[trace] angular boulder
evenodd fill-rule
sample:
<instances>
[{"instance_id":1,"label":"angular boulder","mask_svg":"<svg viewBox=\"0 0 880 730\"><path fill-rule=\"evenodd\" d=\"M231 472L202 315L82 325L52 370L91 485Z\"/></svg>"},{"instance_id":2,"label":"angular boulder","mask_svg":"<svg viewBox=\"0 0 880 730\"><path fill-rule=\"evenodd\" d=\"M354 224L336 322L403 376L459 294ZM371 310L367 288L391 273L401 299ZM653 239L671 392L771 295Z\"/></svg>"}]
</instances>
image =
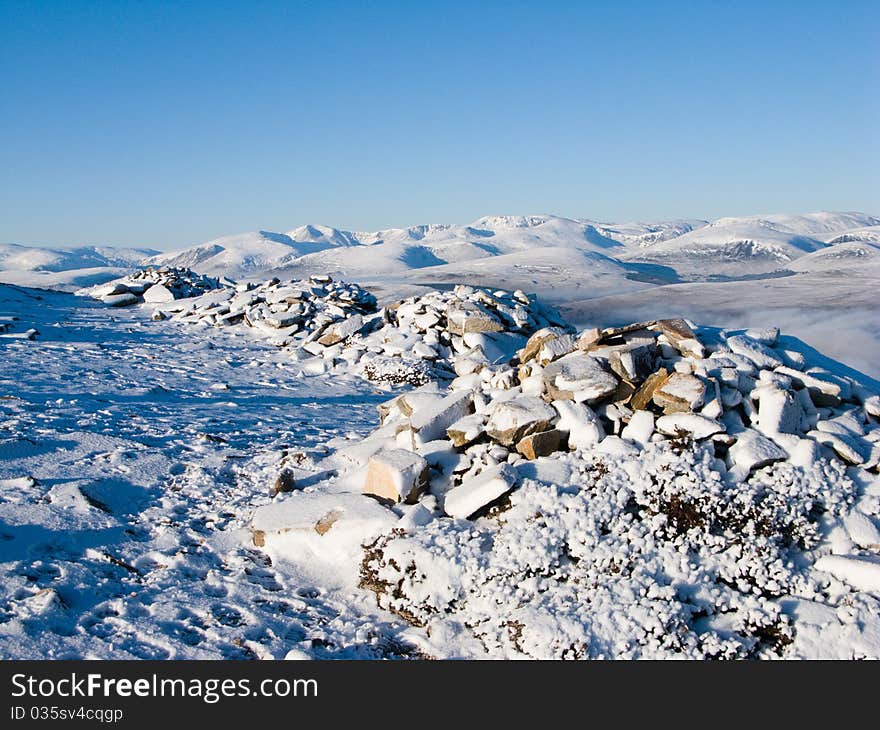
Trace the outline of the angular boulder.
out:
<instances>
[{"instance_id":1,"label":"angular boulder","mask_svg":"<svg viewBox=\"0 0 880 730\"><path fill-rule=\"evenodd\" d=\"M618 378L613 374L605 370L595 358L578 351L567 355L547 365L543 371L543 376L548 393L555 399L585 402L590 405L596 404L614 393L618 385Z\"/></svg>"},{"instance_id":2,"label":"angular boulder","mask_svg":"<svg viewBox=\"0 0 880 730\"><path fill-rule=\"evenodd\" d=\"M512 447L524 437L535 432L549 430L557 415L555 409L538 397L522 396L508 401L503 401L495 405L486 426L486 432L491 439L507 447Z\"/></svg>"},{"instance_id":3,"label":"angular boulder","mask_svg":"<svg viewBox=\"0 0 880 730\"><path fill-rule=\"evenodd\" d=\"M366 475L362 491L364 493L387 499L393 502L406 502L413 503L427 486L428 474L428 465L426 460L418 454L404 449L385 449L371 456L368 462Z\"/></svg>"},{"instance_id":4,"label":"angular boulder","mask_svg":"<svg viewBox=\"0 0 880 730\"><path fill-rule=\"evenodd\" d=\"M460 485L450 490L445 496L444 509L447 515L455 518L466 519L482 508L490 504L511 490L516 483L516 471L506 463L485 469L476 476L466 480Z\"/></svg>"},{"instance_id":5,"label":"angular boulder","mask_svg":"<svg viewBox=\"0 0 880 730\"><path fill-rule=\"evenodd\" d=\"M560 450L564 440L564 434L560 431L556 429L551 429L529 435L520 440L516 445L517 452L527 459L532 460L543 456L547 456Z\"/></svg>"}]
</instances>

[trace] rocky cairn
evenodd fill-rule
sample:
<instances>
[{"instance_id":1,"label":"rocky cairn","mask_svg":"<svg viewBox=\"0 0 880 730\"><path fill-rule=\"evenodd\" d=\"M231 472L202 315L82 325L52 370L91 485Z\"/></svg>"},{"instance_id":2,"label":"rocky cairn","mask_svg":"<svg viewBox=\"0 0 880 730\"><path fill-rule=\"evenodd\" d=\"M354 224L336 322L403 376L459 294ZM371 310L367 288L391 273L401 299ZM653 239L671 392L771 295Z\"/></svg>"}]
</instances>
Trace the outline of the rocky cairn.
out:
<instances>
[{"instance_id":1,"label":"rocky cairn","mask_svg":"<svg viewBox=\"0 0 880 730\"><path fill-rule=\"evenodd\" d=\"M706 329L697 334L684 319L645 321L625 327L586 331L576 338L562 327L542 328L533 334L511 360L500 364L469 363L444 391L431 385L396 397L379 407L382 427L365 441L377 446L392 438L396 447L434 457L442 447L455 455L453 469L435 469L435 493L455 498L456 490L473 491L472 479L488 469L602 443L606 450L630 451L653 442L709 442L722 472L738 482L758 468L783 460L806 465L825 455L874 471L880 461L880 431L875 425L880 413L880 399L851 379L814 367L805 369L803 355L780 344L778 330L732 334ZM477 488L487 499L469 501L475 513L499 496Z\"/></svg>"},{"instance_id":2,"label":"rocky cairn","mask_svg":"<svg viewBox=\"0 0 880 730\"><path fill-rule=\"evenodd\" d=\"M360 347L372 337L411 348L427 340L450 379L432 380L379 405L380 428L362 440L336 442L324 468L342 476L342 492L297 491L257 511L254 518L255 541L270 547L293 531L323 539L357 533L363 545L360 585L375 592L379 605L440 636L448 622L467 625L492 655L570 658L612 656L767 657L781 655L796 635L779 599L794 594L835 602L838 591L880 584L880 566L864 553L880 549L876 498L859 490L876 476L880 459L880 398L852 378L811 363L807 349L774 329L728 332L673 318L577 333L553 317L519 319L519 332L492 328L503 319L485 302L472 318L459 314L459 302L472 301L473 291L462 287L409 300L383 314L384 325L370 334L359 333L345 347ZM518 298L493 292L487 296L506 304ZM677 583L693 585L693 594L674 589ZM831 557L827 535L839 535ZM297 511L298 500L308 498L308 510ZM619 606L632 605L632 613L622 618Z\"/></svg>"},{"instance_id":3,"label":"rocky cairn","mask_svg":"<svg viewBox=\"0 0 880 730\"><path fill-rule=\"evenodd\" d=\"M170 302L179 299L197 297L205 293L234 283L229 280L213 278L198 274L188 269L165 267L155 268L151 267L113 281L77 291L77 295L91 297L113 307L124 307L142 303L159 304Z\"/></svg>"},{"instance_id":4,"label":"rocky cairn","mask_svg":"<svg viewBox=\"0 0 880 730\"><path fill-rule=\"evenodd\" d=\"M379 605L426 632L418 651L430 656L432 641L460 635L463 625L490 655L547 658L616 657L776 657L791 651L809 654L811 628L792 618L825 610L846 617L846 631L880 632L880 479L880 397L855 376L774 328L728 332L673 318L578 332L531 295L463 286L425 293L384 307L358 285L315 276L303 281L225 282L201 294L154 303L153 317L193 325L245 328L283 348L299 375L361 375L394 394L378 406L379 427L366 437L335 439L297 464L281 462L268 478L272 501L253 514L253 543L270 552L303 551L359 566L359 585L374 592ZM861 646L859 636L846 634L847 646Z\"/></svg>"}]
</instances>

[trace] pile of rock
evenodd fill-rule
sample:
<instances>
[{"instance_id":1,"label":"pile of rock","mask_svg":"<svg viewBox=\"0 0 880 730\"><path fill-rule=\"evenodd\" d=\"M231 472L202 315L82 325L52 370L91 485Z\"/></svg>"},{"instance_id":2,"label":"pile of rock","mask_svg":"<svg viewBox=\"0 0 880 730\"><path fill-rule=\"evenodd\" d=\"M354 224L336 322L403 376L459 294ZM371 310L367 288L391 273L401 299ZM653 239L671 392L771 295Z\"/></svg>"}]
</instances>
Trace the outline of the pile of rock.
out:
<instances>
[{"instance_id":1,"label":"pile of rock","mask_svg":"<svg viewBox=\"0 0 880 730\"><path fill-rule=\"evenodd\" d=\"M447 291L432 291L379 309L374 295L356 285L317 275L301 281L270 280L261 284L243 283L213 291L197 298L157 305L153 318L169 318L186 323L206 323L217 327L248 326L260 331L277 345L288 349L291 358L305 375L351 371L375 382L421 386L433 381L491 372L502 378L514 376L507 364L535 330L550 327L559 332L570 331L557 313L523 292L492 291L463 286ZM496 373L506 369L507 375Z\"/></svg>"},{"instance_id":2,"label":"pile of rock","mask_svg":"<svg viewBox=\"0 0 880 730\"><path fill-rule=\"evenodd\" d=\"M397 397L379 407L382 427L359 446L361 452L374 446L380 460L384 449L406 449L426 460L433 472L429 482L433 493L442 498L448 515L467 518L515 486L513 473L506 465L601 443L606 451L630 452L652 441L711 441L721 471L733 482L743 482L753 470L781 460L806 465L823 456L836 457L849 464L876 471L880 457L880 399L850 378L806 365L803 354L780 343L777 329L732 334L705 329L698 335L685 320L656 320L613 329L586 331L577 339L561 327L544 328L533 334L510 363L458 375L445 393L429 386ZM415 499L426 480L409 478L408 472L392 477L400 488L399 501ZM364 491L388 498L392 487L376 478L367 481Z\"/></svg>"},{"instance_id":3,"label":"pile of rock","mask_svg":"<svg viewBox=\"0 0 880 730\"><path fill-rule=\"evenodd\" d=\"M221 288L198 297L158 305L153 312L153 319L170 319L189 324L203 324L219 327L239 326L252 328L280 347L290 348L292 357L307 375L326 372L341 361L340 356L345 345L354 335L381 326L383 322L374 296L359 285L334 280L330 277L317 275L305 280L282 281L277 277L261 283L244 282Z\"/></svg>"},{"instance_id":4,"label":"pile of rock","mask_svg":"<svg viewBox=\"0 0 880 730\"><path fill-rule=\"evenodd\" d=\"M77 295L91 297L111 306L120 307L143 303L160 304L180 299L196 297L224 286L231 286L235 283L226 279L218 279L198 274L188 269L168 267L154 268L150 267L125 277L103 284L76 291Z\"/></svg>"},{"instance_id":5,"label":"pile of rock","mask_svg":"<svg viewBox=\"0 0 880 730\"><path fill-rule=\"evenodd\" d=\"M336 449L321 466L329 483L289 494L255 512L253 541L271 550L302 550L353 557L364 547L360 585L375 592L380 605L416 625L441 630L444 617L472 627L491 653L545 657L588 656L777 656L794 637L776 599L785 594L816 594L831 573L857 589L880 584L880 568L862 553L880 548L876 497L859 497L859 484L875 481L880 461L880 397L849 376L820 367L805 348L773 329L727 332L672 318L574 334L559 321L539 328L513 354L494 363L460 347L481 345L448 328L466 329L447 313L442 331L450 335L447 357L456 375L449 383L432 381L379 405L380 428L364 439L328 444ZM658 579L674 565L684 571L676 578L712 597L694 604ZM619 604L639 595L639 611L620 625ZM699 614L719 608L717 632L700 626ZM833 534L835 555L816 558L825 533ZM423 311L394 320L402 334ZM362 338L398 333L386 327ZM826 578L814 579L813 564Z\"/></svg>"},{"instance_id":6,"label":"pile of rock","mask_svg":"<svg viewBox=\"0 0 880 730\"><path fill-rule=\"evenodd\" d=\"M567 327L556 311L541 304L536 298L521 291L488 290L460 285L448 291L432 291L400 301L386 308L382 315L387 326L350 341L347 351L358 357L362 373L370 380L421 385L430 380L475 374L505 366L519 349L525 345L528 336L541 327Z\"/></svg>"}]
</instances>

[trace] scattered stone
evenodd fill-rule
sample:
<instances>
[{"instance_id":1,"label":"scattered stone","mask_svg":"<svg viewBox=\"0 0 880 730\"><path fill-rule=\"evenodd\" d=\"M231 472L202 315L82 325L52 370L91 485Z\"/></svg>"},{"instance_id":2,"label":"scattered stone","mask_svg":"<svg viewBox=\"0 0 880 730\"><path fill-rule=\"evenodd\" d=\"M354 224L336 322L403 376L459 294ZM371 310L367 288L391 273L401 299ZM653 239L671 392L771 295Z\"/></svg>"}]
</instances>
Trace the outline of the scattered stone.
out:
<instances>
[{"instance_id":1,"label":"scattered stone","mask_svg":"<svg viewBox=\"0 0 880 730\"><path fill-rule=\"evenodd\" d=\"M700 359L705 356L705 349L687 322L682 319L657 320L655 326L681 354Z\"/></svg>"},{"instance_id":2,"label":"scattered stone","mask_svg":"<svg viewBox=\"0 0 880 730\"><path fill-rule=\"evenodd\" d=\"M493 408L486 427L486 432L490 438L500 444L510 447L514 445L527 435L541 431L549 430L557 414L553 407L538 398L526 396L522 396L513 400L500 402Z\"/></svg>"},{"instance_id":3,"label":"scattered stone","mask_svg":"<svg viewBox=\"0 0 880 730\"><path fill-rule=\"evenodd\" d=\"M788 453L767 437L752 429L748 429L736 435L736 442L730 447L728 452L734 464L747 474L754 470L788 458Z\"/></svg>"},{"instance_id":4,"label":"scattered stone","mask_svg":"<svg viewBox=\"0 0 880 730\"><path fill-rule=\"evenodd\" d=\"M295 477L291 469L284 468L279 473L270 492L270 496L274 497L282 493L288 493L294 491L296 487Z\"/></svg>"},{"instance_id":5,"label":"scattered stone","mask_svg":"<svg viewBox=\"0 0 880 730\"><path fill-rule=\"evenodd\" d=\"M662 433L672 436L688 435L698 440L707 438L715 434L723 432L725 429L723 425L717 421L697 414L689 413L677 413L662 416L656 420L656 429Z\"/></svg>"},{"instance_id":6,"label":"scattered stone","mask_svg":"<svg viewBox=\"0 0 880 730\"><path fill-rule=\"evenodd\" d=\"M665 368L661 368L649 376L632 396L629 402L631 406L634 410L645 410L653 400L654 393L668 380L669 374Z\"/></svg>"},{"instance_id":7,"label":"scattered stone","mask_svg":"<svg viewBox=\"0 0 880 730\"><path fill-rule=\"evenodd\" d=\"M863 441L853 436L832 433L816 430L807 432L808 437L832 449L842 459L846 462L855 465L861 465L868 459L871 453L870 447Z\"/></svg>"},{"instance_id":8,"label":"scattered stone","mask_svg":"<svg viewBox=\"0 0 880 730\"><path fill-rule=\"evenodd\" d=\"M152 285L143 292L143 301L146 303L166 303L175 300L174 292L168 287L163 284L157 283Z\"/></svg>"},{"instance_id":9,"label":"scattered stone","mask_svg":"<svg viewBox=\"0 0 880 730\"><path fill-rule=\"evenodd\" d=\"M801 425L803 412L797 399L792 392L770 385L757 389L758 399L758 418L756 426L763 433L770 436L780 433L797 433Z\"/></svg>"},{"instance_id":10,"label":"scattered stone","mask_svg":"<svg viewBox=\"0 0 880 730\"><path fill-rule=\"evenodd\" d=\"M516 450L527 459L533 460L539 457L548 456L553 453L560 450L565 435L560 430L552 429L529 435L521 439L516 445Z\"/></svg>"},{"instance_id":11,"label":"scattered stone","mask_svg":"<svg viewBox=\"0 0 880 730\"><path fill-rule=\"evenodd\" d=\"M413 503L427 486L428 466L427 462L421 455L402 449L386 449L370 457L362 492L396 502L404 502Z\"/></svg>"},{"instance_id":12,"label":"scattered stone","mask_svg":"<svg viewBox=\"0 0 880 730\"><path fill-rule=\"evenodd\" d=\"M655 404L664 410L666 414L686 412L693 412L703 404L705 393L705 385L701 379L692 375L674 372L654 389L652 399Z\"/></svg>"},{"instance_id":13,"label":"scattered stone","mask_svg":"<svg viewBox=\"0 0 880 730\"><path fill-rule=\"evenodd\" d=\"M474 414L464 417L453 423L447 430L446 434L456 448L464 447L469 445L485 434L486 418L486 414Z\"/></svg>"},{"instance_id":14,"label":"scattered stone","mask_svg":"<svg viewBox=\"0 0 880 730\"><path fill-rule=\"evenodd\" d=\"M554 426L565 435L570 449L574 450L588 447L601 441L606 435L602 422L593 410L584 404L567 401L554 401L552 404L559 417Z\"/></svg>"},{"instance_id":15,"label":"scattered stone","mask_svg":"<svg viewBox=\"0 0 880 730\"><path fill-rule=\"evenodd\" d=\"M748 337L741 335L728 337L726 341L727 344L733 352L747 358L759 368L774 368L783 366L783 361L781 357L770 348Z\"/></svg>"},{"instance_id":16,"label":"scattered stone","mask_svg":"<svg viewBox=\"0 0 880 730\"><path fill-rule=\"evenodd\" d=\"M129 306L140 302L140 298L136 295L130 292L126 292L122 293L108 295L101 298L102 302L112 307L120 307Z\"/></svg>"},{"instance_id":17,"label":"scattered stone","mask_svg":"<svg viewBox=\"0 0 880 730\"><path fill-rule=\"evenodd\" d=\"M621 432L621 437L626 440L632 441L644 447L649 443L655 428L655 421L654 416L651 412L644 410L636 410L631 417L628 424Z\"/></svg>"},{"instance_id":18,"label":"scattered stone","mask_svg":"<svg viewBox=\"0 0 880 730\"><path fill-rule=\"evenodd\" d=\"M466 519L482 508L493 502L511 490L516 482L516 472L506 464L501 464L483 470L480 474L467 480L447 493L445 497L444 511L451 517Z\"/></svg>"},{"instance_id":19,"label":"scattered stone","mask_svg":"<svg viewBox=\"0 0 880 730\"><path fill-rule=\"evenodd\" d=\"M777 327L769 327L771 328L758 329L752 328L746 330L745 335L749 338L759 343L768 347L774 347L777 343L780 332Z\"/></svg>"},{"instance_id":20,"label":"scattered stone","mask_svg":"<svg viewBox=\"0 0 880 730\"><path fill-rule=\"evenodd\" d=\"M177 299L194 297L219 288L224 285L217 279L197 274L187 269L168 267L155 268L151 267L114 281L80 290L75 293L80 296L88 296L115 307L128 306L142 302L157 303L167 303Z\"/></svg>"},{"instance_id":21,"label":"scattered stone","mask_svg":"<svg viewBox=\"0 0 880 730\"><path fill-rule=\"evenodd\" d=\"M462 335L473 332L500 332L504 330L503 323L484 307L474 302L465 302L450 307L446 312L449 331L455 334Z\"/></svg>"},{"instance_id":22,"label":"scattered stone","mask_svg":"<svg viewBox=\"0 0 880 730\"><path fill-rule=\"evenodd\" d=\"M451 394L432 404L414 411L410 419L410 425L415 434L424 442L428 442L444 437L451 426L473 410L473 397L470 392L460 391Z\"/></svg>"},{"instance_id":23,"label":"scattered stone","mask_svg":"<svg viewBox=\"0 0 880 730\"><path fill-rule=\"evenodd\" d=\"M320 540L329 533L336 533L344 524L347 541L355 549L367 537L392 528L397 521L397 516L374 499L364 495L347 493L308 492L296 491L282 499L257 509L252 520L252 538L255 545L260 547L265 546L268 540L280 538L314 540Z\"/></svg>"},{"instance_id":24,"label":"scattered stone","mask_svg":"<svg viewBox=\"0 0 880 730\"><path fill-rule=\"evenodd\" d=\"M617 377L605 370L598 361L589 355L578 352L574 352L549 364L543 371L543 376L548 392L553 399L572 400L579 402L585 402L590 405L596 404L614 393L618 385Z\"/></svg>"}]
</instances>

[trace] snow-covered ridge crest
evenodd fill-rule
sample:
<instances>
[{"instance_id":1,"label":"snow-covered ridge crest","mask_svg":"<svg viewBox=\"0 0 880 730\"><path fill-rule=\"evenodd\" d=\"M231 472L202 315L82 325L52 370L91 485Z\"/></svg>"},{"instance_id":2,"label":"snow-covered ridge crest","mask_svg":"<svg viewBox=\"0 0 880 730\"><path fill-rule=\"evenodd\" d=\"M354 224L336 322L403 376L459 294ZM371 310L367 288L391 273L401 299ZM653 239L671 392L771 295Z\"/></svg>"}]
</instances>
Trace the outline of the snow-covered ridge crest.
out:
<instances>
[{"instance_id":1,"label":"snow-covered ridge crest","mask_svg":"<svg viewBox=\"0 0 880 730\"><path fill-rule=\"evenodd\" d=\"M430 224L368 232L353 232L322 225L306 225L285 233L262 231L221 238L192 248L151 258L152 265L191 266L206 274L247 278L269 273L303 275L330 271L346 277L372 276L463 264L498 259L495 269L506 265L503 257L532 251L538 264L550 250L567 249L580 252L600 252L624 261L662 264L689 273L695 258L700 269L711 271L717 257L719 274L734 260L741 274L771 271L803 255L828 245L827 241L850 230L855 235L878 224L879 218L857 213L814 213L798 216L773 215L722 218L709 223L698 219L615 224L551 215L499 215L482 217L468 224Z\"/></svg>"},{"instance_id":2,"label":"snow-covered ridge crest","mask_svg":"<svg viewBox=\"0 0 880 730\"><path fill-rule=\"evenodd\" d=\"M366 657L699 658L880 657L880 474L880 398L873 382L772 327L724 330L668 317L578 331L524 291L457 285L380 303L366 288L321 274L300 280L222 281L200 294L172 284L200 282L198 273L165 270L140 296L161 285L161 301L112 310L67 295L0 286L1 369L8 397L0 399L0 483L4 499L4 582L14 589L4 602L0 644L6 656L65 655L164 657ZM35 524L45 534L73 535L51 551L29 552ZM103 577L92 596L74 589L95 573Z\"/></svg>"}]
</instances>

